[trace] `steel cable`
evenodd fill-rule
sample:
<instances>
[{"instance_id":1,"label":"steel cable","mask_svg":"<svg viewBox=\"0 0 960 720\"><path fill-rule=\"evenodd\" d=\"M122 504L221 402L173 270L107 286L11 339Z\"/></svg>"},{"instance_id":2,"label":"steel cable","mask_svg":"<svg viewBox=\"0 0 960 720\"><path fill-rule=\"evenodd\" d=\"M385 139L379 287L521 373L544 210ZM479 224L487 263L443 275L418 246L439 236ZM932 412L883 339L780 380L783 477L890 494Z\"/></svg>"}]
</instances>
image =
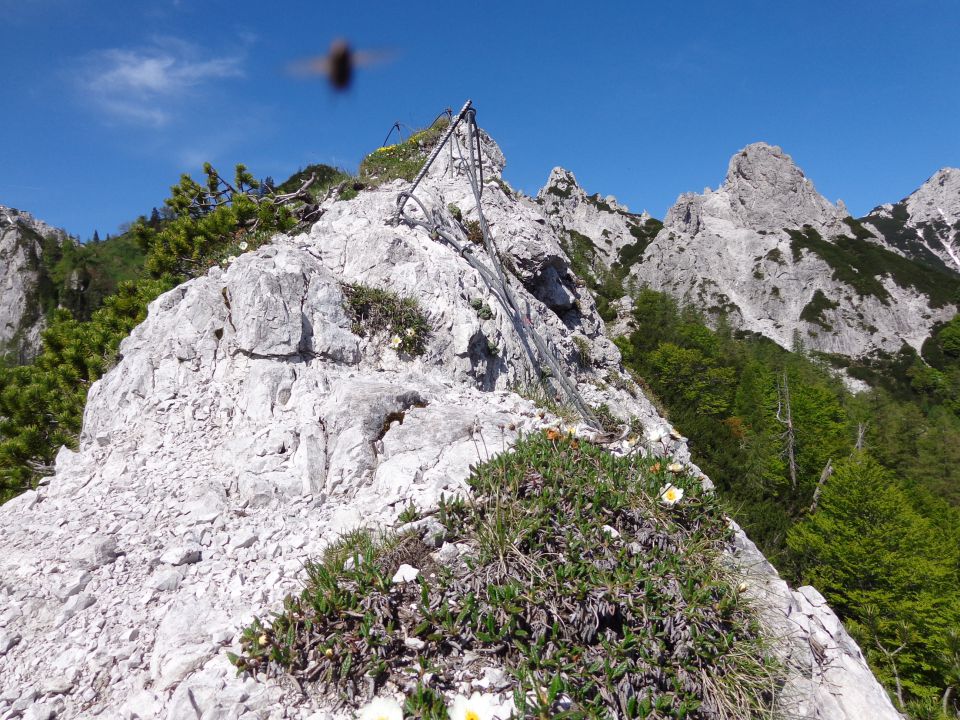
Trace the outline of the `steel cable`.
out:
<instances>
[{"instance_id":1,"label":"steel cable","mask_svg":"<svg viewBox=\"0 0 960 720\"><path fill-rule=\"evenodd\" d=\"M537 355L543 360L571 403L587 424L597 430L601 429L596 419L574 384L567 376L555 354L531 322L529 303L523 311L511 288L493 242L492 234L481 206L482 188L482 149L479 129L476 123L476 112L468 99L441 139L435 147L408 189L397 195L397 210L392 222L404 221L407 225L422 227L435 239L441 238L453 247L479 274L511 319L523 346L534 368L542 374L542 366ZM483 242L493 269L488 268L475 256L471 247L462 244L440 224L414 192L445 145L449 140L452 159L455 129L466 119L466 144L469 151L469 162L464 156L460 143L456 141L457 151L474 196ZM408 215L403 211L408 201L413 201L424 215L424 221ZM530 346L528 338L532 341L537 353Z\"/></svg>"}]
</instances>

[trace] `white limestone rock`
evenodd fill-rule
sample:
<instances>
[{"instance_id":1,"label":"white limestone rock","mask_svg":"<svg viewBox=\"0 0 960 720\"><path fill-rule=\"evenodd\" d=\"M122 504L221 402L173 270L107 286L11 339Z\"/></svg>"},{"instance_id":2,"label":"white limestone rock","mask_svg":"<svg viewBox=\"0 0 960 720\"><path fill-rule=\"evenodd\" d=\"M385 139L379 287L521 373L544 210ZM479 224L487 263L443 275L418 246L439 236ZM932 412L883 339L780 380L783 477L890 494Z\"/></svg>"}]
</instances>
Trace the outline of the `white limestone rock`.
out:
<instances>
[{"instance_id":1,"label":"white limestone rock","mask_svg":"<svg viewBox=\"0 0 960 720\"><path fill-rule=\"evenodd\" d=\"M79 451L59 453L55 476L30 499L17 498L0 508L0 625L7 636L5 654L0 654L0 688L13 688L24 709L38 697L37 679L70 674L73 685L57 717L227 717L334 716L329 706L278 681L237 677L225 654L252 617L269 617L287 594L299 591L304 565L344 533L362 525L389 525L410 502L423 509L465 491L471 466L509 448L520 437L557 421L515 392L539 378L540 370L529 361L518 326L463 257L419 229L390 224L400 181L346 201L328 202L321 220L301 236L285 237L165 293L150 305L148 317L121 345L119 363L89 390ZM616 416L650 425L667 425L636 386L610 383L624 371L589 295L571 273L555 227L545 221L541 208L497 182L504 162L498 147L483 135L484 207L497 249L517 270L510 280L528 321L540 331L589 404L605 403ZM341 287L360 282L413 298L428 311L431 329L423 356L413 357L390 350L384 333L354 334ZM456 162L444 154L419 191L430 211L453 232L466 236L446 207L454 202L468 219L477 217L472 192ZM654 450L689 466L685 442L667 438ZM573 335L587 341L594 361L584 368ZM75 569L90 575L83 587L73 592ZM836 693L861 692L837 677ZM447 543L437 556L456 557L458 549Z\"/></svg>"},{"instance_id":2,"label":"white limestone rock","mask_svg":"<svg viewBox=\"0 0 960 720\"><path fill-rule=\"evenodd\" d=\"M46 325L43 310L35 297L39 278L40 259L43 253L43 242L46 237L61 245L66 238L66 233L34 218L28 213L0 205L0 356L9 353L18 361L29 361L39 352L41 343L40 335Z\"/></svg>"}]
</instances>

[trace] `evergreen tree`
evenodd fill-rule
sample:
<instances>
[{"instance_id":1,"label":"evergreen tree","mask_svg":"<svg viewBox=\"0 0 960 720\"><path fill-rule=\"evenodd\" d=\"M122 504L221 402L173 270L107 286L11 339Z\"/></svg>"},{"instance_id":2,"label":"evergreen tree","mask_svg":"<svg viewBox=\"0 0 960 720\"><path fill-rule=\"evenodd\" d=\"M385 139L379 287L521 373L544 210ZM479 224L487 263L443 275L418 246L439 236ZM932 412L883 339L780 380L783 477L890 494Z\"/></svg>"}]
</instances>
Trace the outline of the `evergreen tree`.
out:
<instances>
[{"instance_id":1,"label":"evergreen tree","mask_svg":"<svg viewBox=\"0 0 960 720\"><path fill-rule=\"evenodd\" d=\"M909 701L939 700L950 682L950 649L947 644L948 632L960 628L960 603L957 537L917 511L911 498L880 465L867 454L861 453L841 462L825 486L816 512L789 530L788 543L796 569L802 579L820 589L857 638L879 677L893 689L902 710ZM940 510L945 518L950 510L940 502Z\"/></svg>"}]
</instances>

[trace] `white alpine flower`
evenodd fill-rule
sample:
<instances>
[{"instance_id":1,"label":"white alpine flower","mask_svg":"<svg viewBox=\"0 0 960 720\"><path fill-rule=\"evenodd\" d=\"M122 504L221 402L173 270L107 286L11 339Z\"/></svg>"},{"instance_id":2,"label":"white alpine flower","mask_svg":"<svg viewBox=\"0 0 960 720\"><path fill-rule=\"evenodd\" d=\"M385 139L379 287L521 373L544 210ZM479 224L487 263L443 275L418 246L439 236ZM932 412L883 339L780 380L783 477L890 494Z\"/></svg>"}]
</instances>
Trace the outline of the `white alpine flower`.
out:
<instances>
[{"instance_id":1,"label":"white alpine flower","mask_svg":"<svg viewBox=\"0 0 960 720\"><path fill-rule=\"evenodd\" d=\"M229 264L231 264L237 260L237 256L231 255L227 257L226 262Z\"/></svg>"},{"instance_id":2,"label":"white alpine flower","mask_svg":"<svg viewBox=\"0 0 960 720\"><path fill-rule=\"evenodd\" d=\"M402 343L402 339L398 336L394 335L390 342L390 347L395 350L399 349Z\"/></svg>"},{"instance_id":3,"label":"white alpine flower","mask_svg":"<svg viewBox=\"0 0 960 720\"><path fill-rule=\"evenodd\" d=\"M492 696L475 692L468 698L462 695L457 695L448 709L450 720L493 720L498 717L499 703L495 702Z\"/></svg>"},{"instance_id":4,"label":"white alpine flower","mask_svg":"<svg viewBox=\"0 0 960 720\"><path fill-rule=\"evenodd\" d=\"M654 426L646 430L646 439L651 443L655 443L663 441L668 435L667 430L662 426Z\"/></svg>"},{"instance_id":5,"label":"white alpine flower","mask_svg":"<svg viewBox=\"0 0 960 720\"><path fill-rule=\"evenodd\" d=\"M671 484L668 484L660 489L659 497L661 504L667 507L671 507L677 504L683 497L684 492L682 488L677 487Z\"/></svg>"},{"instance_id":6,"label":"white alpine flower","mask_svg":"<svg viewBox=\"0 0 960 720\"><path fill-rule=\"evenodd\" d=\"M414 337L416 333L415 329L411 327L406 329L406 333L405 333L407 337Z\"/></svg>"},{"instance_id":7,"label":"white alpine flower","mask_svg":"<svg viewBox=\"0 0 960 720\"><path fill-rule=\"evenodd\" d=\"M357 720L403 720L403 711L401 705L395 700L391 698L375 697L367 704L358 710L357 716Z\"/></svg>"},{"instance_id":8,"label":"white alpine flower","mask_svg":"<svg viewBox=\"0 0 960 720\"><path fill-rule=\"evenodd\" d=\"M245 251L247 250L249 246L247 242L245 241L241 241L238 246L240 251Z\"/></svg>"}]
</instances>

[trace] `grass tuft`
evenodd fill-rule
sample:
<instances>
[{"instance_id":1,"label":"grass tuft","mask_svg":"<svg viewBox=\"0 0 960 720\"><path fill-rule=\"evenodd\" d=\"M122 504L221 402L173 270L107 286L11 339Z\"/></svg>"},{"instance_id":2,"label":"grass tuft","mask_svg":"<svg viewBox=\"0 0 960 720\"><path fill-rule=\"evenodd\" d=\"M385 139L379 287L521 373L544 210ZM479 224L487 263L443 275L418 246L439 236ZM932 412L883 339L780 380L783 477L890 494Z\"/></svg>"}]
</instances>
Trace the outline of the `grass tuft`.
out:
<instances>
[{"instance_id":1,"label":"grass tuft","mask_svg":"<svg viewBox=\"0 0 960 720\"><path fill-rule=\"evenodd\" d=\"M342 285L346 301L346 308L352 319L352 332L362 337L379 334L385 334L392 338L391 342L397 345L396 349L412 355L420 355L425 352L427 340L431 331L429 319L418 303L413 298L404 298L387 290L355 283Z\"/></svg>"}]
</instances>

